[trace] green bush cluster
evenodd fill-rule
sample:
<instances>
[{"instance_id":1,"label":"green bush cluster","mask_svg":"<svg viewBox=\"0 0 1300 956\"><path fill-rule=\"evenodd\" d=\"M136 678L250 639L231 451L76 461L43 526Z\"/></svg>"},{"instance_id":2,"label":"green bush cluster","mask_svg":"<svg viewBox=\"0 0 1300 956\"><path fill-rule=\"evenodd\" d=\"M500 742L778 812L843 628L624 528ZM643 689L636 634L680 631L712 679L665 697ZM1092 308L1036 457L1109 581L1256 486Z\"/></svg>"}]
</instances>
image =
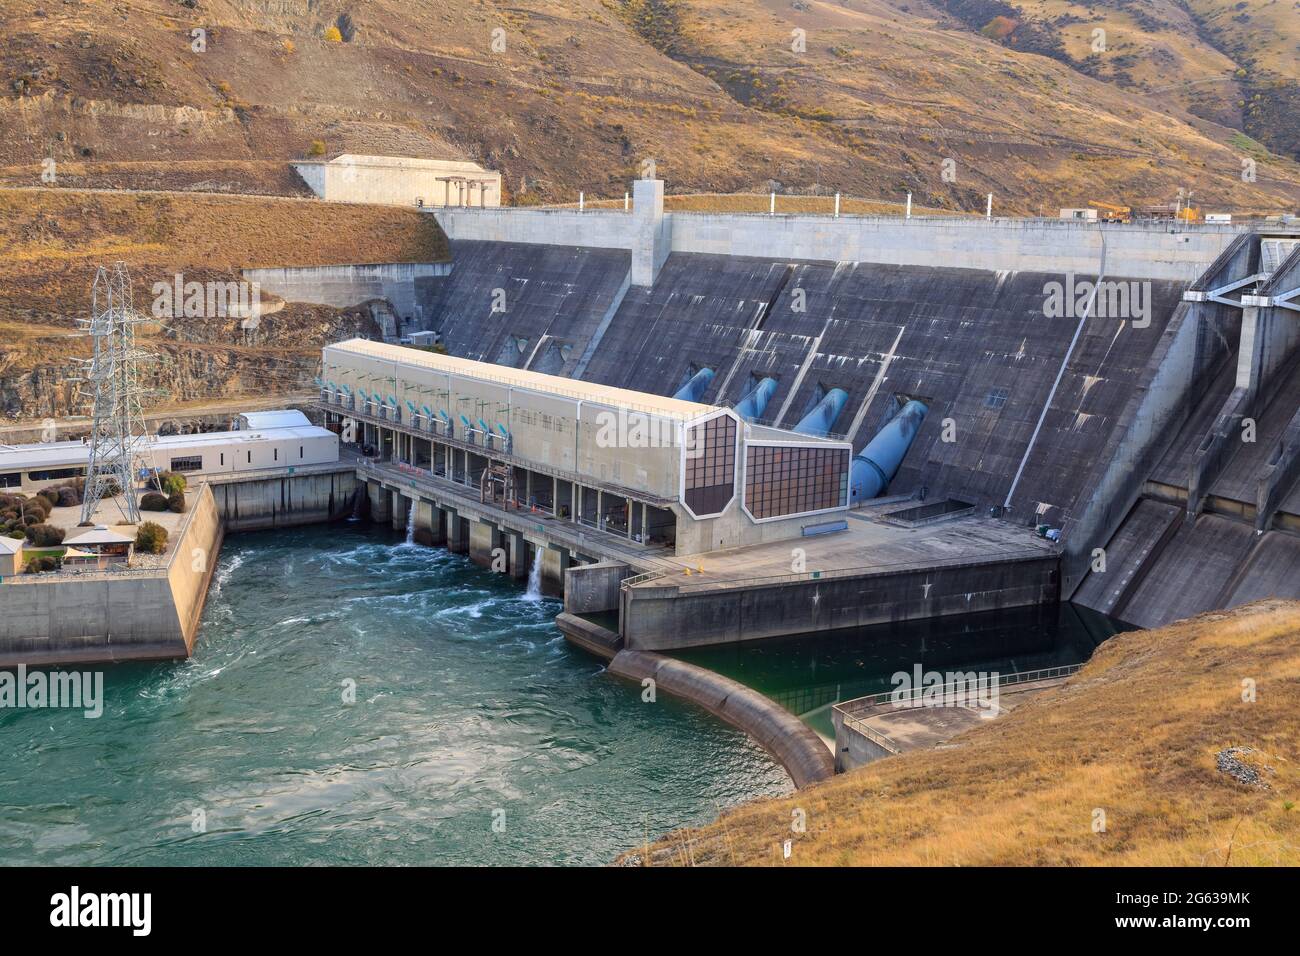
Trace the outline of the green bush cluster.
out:
<instances>
[{"instance_id":1,"label":"green bush cluster","mask_svg":"<svg viewBox=\"0 0 1300 956\"><path fill-rule=\"evenodd\" d=\"M55 571L60 569L62 562L61 558L48 555L33 556L25 565L26 573L39 573Z\"/></svg>"},{"instance_id":2,"label":"green bush cluster","mask_svg":"<svg viewBox=\"0 0 1300 956\"><path fill-rule=\"evenodd\" d=\"M141 524L137 532L135 546L137 551L152 554L160 554L165 551L169 533L160 525L151 521L147 521Z\"/></svg>"},{"instance_id":3,"label":"green bush cluster","mask_svg":"<svg viewBox=\"0 0 1300 956\"><path fill-rule=\"evenodd\" d=\"M187 481L183 474L170 471L162 471L155 476L155 486L167 497L186 491Z\"/></svg>"},{"instance_id":4,"label":"green bush cluster","mask_svg":"<svg viewBox=\"0 0 1300 956\"><path fill-rule=\"evenodd\" d=\"M164 511L168 510L169 504L169 500L166 495L156 492L147 492L140 498L139 507L145 511Z\"/></svg>"}]
</instances>

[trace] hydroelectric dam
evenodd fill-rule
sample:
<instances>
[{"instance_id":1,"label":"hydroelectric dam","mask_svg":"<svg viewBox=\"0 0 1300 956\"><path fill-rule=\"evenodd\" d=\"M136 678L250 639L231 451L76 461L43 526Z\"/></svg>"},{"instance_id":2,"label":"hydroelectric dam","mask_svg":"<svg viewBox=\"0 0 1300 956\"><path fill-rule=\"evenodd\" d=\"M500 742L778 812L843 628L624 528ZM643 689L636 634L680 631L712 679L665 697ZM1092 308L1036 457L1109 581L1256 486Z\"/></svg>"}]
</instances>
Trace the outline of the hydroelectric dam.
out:
<instances>
[{"instance_id":1,"label":"hydroelectric dam","mask_svg":"<svg viewBox=\"0 0 1300 956\"><path fill-rule=\"evenodd\" d=\"M419 268L372 264L257 271L264 290L293 300L349 306L382 298L394 320L390 342L355 340L325 346L311 416L339 436L339 460L297 467L271 462L253 473L204 476L197 511L182 528L218 550L224 533L365 516L562 596L558 626L571 641L609 661L609 671L693 700L754 734L802 784L831 773L831 755L812 731L752 690L670 654L729 644L1071 602L1131 625L1150 626L1268 596L1300 598L1300 229L1291 226L951 218L665 213L661 181L637 181L630 211L470 208L428 209L449 240L449 260ZM189 653L212 563L191 572L175 562L149 577L61 582L64 590L97 590L77 614L51 612L49 633L36 626L50 589L0 587L0 601L28 591L21 638L4 644L8 663L180 656ZM166 607L172 594L180 636L158 636L131 609ZM95 631L99 603L113 609L112 637Z\"/></svg>"},{"instance_id":2,"label":"hydroelectric dam","mask_svg":"<svg viewBox=\"0 0 1300 956\"><path fill-rule=\"evenodd\" d=\"M1295 226L666 213L661 181L637 181L631 212L460 208L431 210L451 243L444 274L416 278L404 332L433 334L449 356L501 367L502 389L465 399L498 415L465 415L430 400L441 387L422 383L424 400L377 389L404 422L368 415L324 373L321 410L339 420L353 412L382 460L362 467L378 512L399 524L414 501L420 530L486 558L497 548L509 552L511 568L544 545L543 571L573 612L618 615L614 649L655 650L1067 600L1144 627L1270 595L1300 597L1300 231ZM475 430L504 438L522 430L509 375L555 375L580 388L611 388L694 404L677 426L725 412L740 436L726 503L709 516L689 506L688 465L644 481L635 452L566 460L554 449L461 448L472 471L494 467L509 478L522 510L440 506L417 488L424 454L435 472ZM756 477L775 447L809 442L848 457L845 499L777 503ZM572 417L594 422L601 398L575 394ZM564 628L591 644L600 629L563 619ZM889 445L886 474L868 451L873 443ZM400 387L402 376L378 367L365 373ZM403 480L382 473L393 461L414 471Z\"/></svg>"}]
</instances>

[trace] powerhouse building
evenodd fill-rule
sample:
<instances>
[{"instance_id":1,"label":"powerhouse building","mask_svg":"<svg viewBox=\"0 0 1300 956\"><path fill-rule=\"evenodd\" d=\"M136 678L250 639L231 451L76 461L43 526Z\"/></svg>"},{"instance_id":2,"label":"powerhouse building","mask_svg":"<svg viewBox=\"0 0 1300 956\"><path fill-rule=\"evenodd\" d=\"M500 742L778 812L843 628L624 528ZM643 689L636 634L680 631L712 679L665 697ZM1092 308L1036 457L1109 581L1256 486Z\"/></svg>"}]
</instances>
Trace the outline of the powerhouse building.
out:
<instances>
[{"instance_id":1,"label":"powerhouse building","mask_svg":"<svg viewBox=\"0 0 1300 956\"><path fill-rule=\"evenodd\" d=\"M481 497L577 522L649 546L668 546L681 555L797 537L830 527L848 510L852 449L848 442L749 423L732 409L439 354L421 349L355 339L324 347L319 397L328 423L369 457L397 463L477 489Z\"/></svg>"}]
</instances>

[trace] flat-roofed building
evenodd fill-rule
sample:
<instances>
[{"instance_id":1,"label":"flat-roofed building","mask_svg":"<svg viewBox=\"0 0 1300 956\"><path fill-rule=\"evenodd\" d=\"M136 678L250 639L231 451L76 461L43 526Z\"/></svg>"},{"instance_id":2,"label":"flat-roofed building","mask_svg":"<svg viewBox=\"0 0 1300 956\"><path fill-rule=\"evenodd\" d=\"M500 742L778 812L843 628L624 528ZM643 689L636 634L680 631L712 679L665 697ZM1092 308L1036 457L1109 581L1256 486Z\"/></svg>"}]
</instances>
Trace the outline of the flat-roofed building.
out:
<instances>
[{"instance_id":1,"label":"flat-roofed building","mask_svg":"<svg viewBox=\"0 0 1300 956\"><path fill-rule=\"evenodd\" d=\"M299 410L248 413L240 416L240 430L151 437L140 445L138 467L196 475L221 474L332 463L339 461L338 436L324 427L313 426ZM90 446L82 440L0 446L0 490L30 494L48 486L84 476L89 463Z\"/></svg>"},{"instance_id":2,"label":"flat-roofed building","mask_svg":"<svg viewBox=\"0 0 1300 956\"><path fill-rule=\"evenodd\" d=\"M645 544L670 546L681 555L799 536L849 507L850 443L748 424L730 409L355 338L323 349L321 401L328 420L370 457L395 462L474 489L482 500L500 501L503 507L534 508Z\"/></svg>"},{"instance_id":3,"label":"flat-roofed building","mask_svg":"<svg viewBox=\"0 0 1300 956\"><path fill-rule=\"evenodd\" d=\"M496 207L502 204L501 174L469 161L426 159L411 157L343 154L326 161L303 161L292 163L293 167L317 196L327 201L435 207L455 206L468 207Z\"/></svg>"}]
</instances>

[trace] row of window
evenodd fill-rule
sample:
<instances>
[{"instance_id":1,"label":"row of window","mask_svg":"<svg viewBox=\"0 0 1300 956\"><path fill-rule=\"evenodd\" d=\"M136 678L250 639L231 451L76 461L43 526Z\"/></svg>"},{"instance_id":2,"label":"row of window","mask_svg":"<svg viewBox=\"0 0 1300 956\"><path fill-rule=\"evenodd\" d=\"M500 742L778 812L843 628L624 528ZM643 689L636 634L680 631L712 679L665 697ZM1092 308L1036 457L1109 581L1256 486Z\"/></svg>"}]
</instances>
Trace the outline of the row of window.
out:
<instances>
[{"instance_id":1,"label":"row of window","mask_svg":"<svg viewBox=\"0 0 1300 956\"><path fill-rule=\"evenodd\" d=\"M36 470L28 472L29 480L33 482L51 481L79 477L84 474L84 468L74 467L70 468ZM19 487L22 482L22 472L13 472L0 474L0 487Z\"/></svg>"},{"instance_id":2,"label":"row of window","mask_svg":"<svg viewBox=\"0 0 1300 956\"><path fill-rule=\"evenodd\" d=\"M747 449L745 503L751 514L757 519L761 519L824 510L847 504L850 463L850 452L846 449L825 448L780 447L749 445Z\"/></svg>"},{"instance_id":3,"label":"row of window","mask_svg":"<svg viewBox=\"0 0 1300 956\"><path fill-rule=\"evenodd\" d=\"M726 508L734 493L737 428L735 419L723 414L688 429L686 435L685 502L692 512L700 516L720 513Z\"/></svg>"}]
</instances>

